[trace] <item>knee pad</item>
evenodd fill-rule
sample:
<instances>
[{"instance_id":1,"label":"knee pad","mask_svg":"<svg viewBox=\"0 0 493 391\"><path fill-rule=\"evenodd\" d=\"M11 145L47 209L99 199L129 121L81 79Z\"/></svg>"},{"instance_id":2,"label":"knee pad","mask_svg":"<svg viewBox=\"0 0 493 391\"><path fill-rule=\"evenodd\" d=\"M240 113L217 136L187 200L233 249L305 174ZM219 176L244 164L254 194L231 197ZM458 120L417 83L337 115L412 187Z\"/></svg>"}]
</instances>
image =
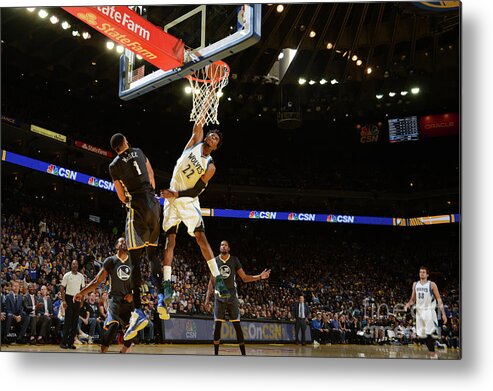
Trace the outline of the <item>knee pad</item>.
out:
<instances>
[{"instance_id":1,"label":"knee pad","mask_svg":"<svg viewBox=\"0 0 493 391\"><path fill-rule=\"evenodd\" d=\"M221 334L221 330L222 322L217 321L215 322L214 335L214 341L219 341L220 339Z\"/></svg>"},{"instance_id":2,"label":"knee pad","mask_svg":"<svg viewBox=\"0 0 493 391\"><path fill-rule=\"evenodd\" d=\"M434 338L430 335L428 335L426 339L426 344L430 352L434 352L435 350L435 342Z\"/></svg>"},{"instance_id":3,"label":"knee pad","mask_svg":"<svg viewBox=\"0 0 493 391\"><path fill-rule=\"evenodd\" d=\"M244 337L243 332L241 328L240 322L233 322L233 325L235 329L237 335L237 339L240 344L244 343Z\"/></svg>"}]
</instances>

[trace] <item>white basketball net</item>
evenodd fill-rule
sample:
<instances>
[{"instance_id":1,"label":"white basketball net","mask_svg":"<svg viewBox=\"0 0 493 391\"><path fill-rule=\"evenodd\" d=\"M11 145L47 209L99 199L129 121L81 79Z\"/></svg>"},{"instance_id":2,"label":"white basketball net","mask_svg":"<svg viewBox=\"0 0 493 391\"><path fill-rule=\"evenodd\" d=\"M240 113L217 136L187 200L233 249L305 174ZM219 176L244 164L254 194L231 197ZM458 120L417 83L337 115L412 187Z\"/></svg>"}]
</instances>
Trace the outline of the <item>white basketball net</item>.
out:
<instances>
[{"instance_id":1,"label":"white basketball net","mask_svg":"<svg viewBox=\"0 0 493 391\"><path fill-rule=\"evenodd\" d=\"M219 124L217 117L220 98L223 94L222 89L228 84L229 66L220 60L195 72L190 75L186 76L190 83L193 105L190 117L190 122L197 122L200 120L204 126L210 124Z\"/></svg>"}]
</instances>

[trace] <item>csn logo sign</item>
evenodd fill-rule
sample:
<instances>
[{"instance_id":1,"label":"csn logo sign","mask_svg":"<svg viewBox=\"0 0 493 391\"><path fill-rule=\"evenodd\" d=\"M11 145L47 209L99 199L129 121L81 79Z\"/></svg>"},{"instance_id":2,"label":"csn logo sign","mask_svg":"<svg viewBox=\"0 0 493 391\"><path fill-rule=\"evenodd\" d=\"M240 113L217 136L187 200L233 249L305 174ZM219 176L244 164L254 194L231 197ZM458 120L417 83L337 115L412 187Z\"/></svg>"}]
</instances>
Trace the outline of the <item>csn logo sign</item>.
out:
<instances>
[{"instance_id":1,"label":"csn logo sign","mask_svg":"<svg viewBox=\"0 0 493 391\"><path fill-rule=\"evenodd\" d=\"M275 220L276 218L276 212L271 212L259 211L261 212L255 211L251 211L249 214L249 218L252 219L268 219Z\"/></svg>"},{"instance_id":2,"label":"csn logo sign","mask_svg":"<svg viewBox=\"0 0 493 391\"><path fill-rule=\"evenodd\" d=\"M100 179L99 179L95 177L90 177L88 181L88 184L92 186L107 190L109 190L113 191L114 189L114 183Z\"/></svg>"},{"instance_id":3,"label":"csn logo sign","mask_svg":"<svg viewBox=\"0 0 493 391\"><path fill-rule=\"evenodd\" d=\"M297 213L290 213L288 216L288 220L293 221L315 221L315 214Z\"/></svg>"},{"instance_id":4,"label":"csn logo sign","mask_svg":"<svg viewBox=\"0 0 493 391\"><path fill-rule=\"evenodd\" d=\"M354 223L354 219L355 220L354 216L342 215L328 215L327 220L327 222L336 223Z\"/></svg>"},{"instance_id":5,"label":"csn logo sign","mask_svg":"<svg viewBox=\"0 0 493 391\"><path fill-rule=\"evenodd\" d=\"M47 169L47 173L57 176L59 176L67 179L76 180L77 176L77 172L60 167L57 167L56 165L50 164Z\"/></svg>"}]
</instances>

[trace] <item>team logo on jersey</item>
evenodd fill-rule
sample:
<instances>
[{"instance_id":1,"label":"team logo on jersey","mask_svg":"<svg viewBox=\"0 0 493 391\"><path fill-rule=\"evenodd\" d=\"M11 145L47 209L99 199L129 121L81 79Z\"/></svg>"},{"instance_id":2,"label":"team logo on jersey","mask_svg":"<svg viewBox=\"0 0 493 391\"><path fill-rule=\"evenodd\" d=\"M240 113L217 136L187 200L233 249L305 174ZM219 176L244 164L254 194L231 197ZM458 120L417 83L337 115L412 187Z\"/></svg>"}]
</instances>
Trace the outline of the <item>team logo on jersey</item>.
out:
<instances>
[{"instance_id":1,"label":"team logo on jersey","mask_svg":"<svg viewBox=\"0 0 493 391\"><path fill-rule=\"evenodd\" d=\"M131 270L129 266L127 265L120 265L117 269L117 275L120 280L125 281L129 280L131 272Z\"/></svg>"},{"instance_id":2,"label":"team logo on jersey","mask_svg":"<svg viewBox=\"0 0 493 391\"><path fill-rule=\"evenodd\" d=\"M220 273L223 278L224 279L228 278L231 274L231 270L229 266L225 265L222 265L219 269Z\"/></svg>"}]
</instances>

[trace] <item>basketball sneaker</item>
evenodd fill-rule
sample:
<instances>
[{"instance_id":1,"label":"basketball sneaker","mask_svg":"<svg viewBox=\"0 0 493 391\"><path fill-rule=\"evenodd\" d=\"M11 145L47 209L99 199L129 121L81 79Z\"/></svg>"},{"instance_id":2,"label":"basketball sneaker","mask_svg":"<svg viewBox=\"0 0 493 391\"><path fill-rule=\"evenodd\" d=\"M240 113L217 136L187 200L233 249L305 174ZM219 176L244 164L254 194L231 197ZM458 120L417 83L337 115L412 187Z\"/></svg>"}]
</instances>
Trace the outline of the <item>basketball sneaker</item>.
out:
<instances>
[{"instance_id":1,"label":"basketball sneaker","mask_svg":"<svg viewBox=\"0 0 493 391\"><path fill-rule=\"evenodd\" d=\"M148 319L146 317L143 313L141 309L136 309L132 312L129 325L125 333L124 338L125 341L131 340L137 336L138 332L146 327L148 323Z\"/></svg>"},{"instance_id":2,"label":"basketball sneaker","mask_svg":"<svg viewBox=\"0 0 493 391\"><path fill-rule=\"evenodd\" d=\"M223 299L227 299L231 296L229 291L227 288L221 275L218 275L215 279L214 284L215 292L219 297Z\"/></svg>"},{"instance_id":3,"label":"basketball sneaker","mask_svg":"<svg viewBox=\"0 0 493 391\"><path fill-rule=\"evenodd\" d=\"M160 319L165 320L171 319L170 318L170 316L167 311L166 306L172 301L172 297L174 292L171 283L171 281L164 281L163 284L163 293L158 295L158 306L157 310L159 314Z\"/></svg>"}]
</instances>

